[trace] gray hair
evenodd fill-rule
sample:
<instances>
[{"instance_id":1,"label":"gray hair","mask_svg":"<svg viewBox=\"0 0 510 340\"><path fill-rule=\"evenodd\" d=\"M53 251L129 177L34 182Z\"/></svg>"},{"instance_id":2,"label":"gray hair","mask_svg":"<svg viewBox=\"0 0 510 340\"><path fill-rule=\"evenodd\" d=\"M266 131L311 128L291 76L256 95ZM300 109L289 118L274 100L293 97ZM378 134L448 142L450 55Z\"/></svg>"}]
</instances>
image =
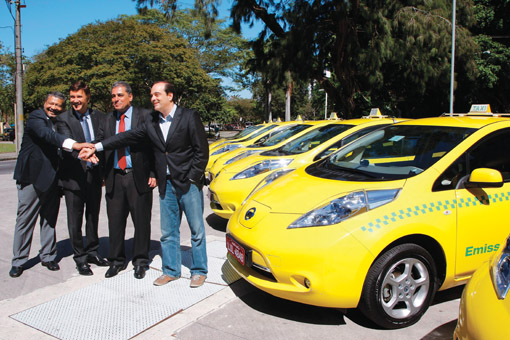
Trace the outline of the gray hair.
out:
<instances>
[{"instance_id":1,"label":"gray hair","mask_svg":"<svg viewBox=\"0 0 510 340\"><path fill-rule=\"evenodd\" d=\"M115 88L119 87L120 86L124 87L126 91L128 94L132 94L132 89L130 85L125 81L117 81L112 85L111 90L111 91Z\"/></svg>"},{"instance_id":2,"label":"gray hair","mask_svg":"<svg viewBox=\"0 0 510 340\"><path fill-rule=\"evenodd\" d=\"M49 92L45 99L46 102L50 97L55 97L64 101L64 103L66 102L66 98L65 95L60 92L56 91Z\"/></svg>"}]
</instances>

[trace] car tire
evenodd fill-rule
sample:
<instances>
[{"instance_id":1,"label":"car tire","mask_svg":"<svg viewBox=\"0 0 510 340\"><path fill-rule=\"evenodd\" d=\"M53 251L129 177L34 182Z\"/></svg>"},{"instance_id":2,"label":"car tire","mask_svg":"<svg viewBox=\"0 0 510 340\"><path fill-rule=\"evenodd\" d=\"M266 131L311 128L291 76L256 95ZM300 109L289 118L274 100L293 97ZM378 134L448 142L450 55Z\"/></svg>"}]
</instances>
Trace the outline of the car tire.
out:
<instances>
[{"instance_id":1,"label":"car tire","mask_svg":"<svg viewBox=\"0 0 510 340\"><path fill-rule=\"evenodd\" d=\"M369 271L365 281L359 306L360 311L369 319L381 327L388 329L395 329L409 326L417 322L429 307L438 288L438 283L436 266L432 257L423 247L413 244L402 244L390 249L384 253L374 262Z\"/></svg>"}]
</instances>

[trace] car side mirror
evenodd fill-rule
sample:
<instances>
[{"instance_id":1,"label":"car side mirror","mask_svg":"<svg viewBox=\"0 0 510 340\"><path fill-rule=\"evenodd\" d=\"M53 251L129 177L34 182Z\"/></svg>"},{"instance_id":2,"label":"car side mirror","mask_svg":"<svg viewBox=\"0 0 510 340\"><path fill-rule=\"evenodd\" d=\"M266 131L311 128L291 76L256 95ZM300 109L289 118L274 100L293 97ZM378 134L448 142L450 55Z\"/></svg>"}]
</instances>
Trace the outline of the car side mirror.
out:
<instances>
[{"instance_id":1,"label":"car side mirror","mask_svg":"<svg viewBox=\"0 0 510 340\"><path fill-rule=\"evenodd\" d=\"M473 186L480 187L493 187L497 188L503 186L503 179L501 174L498 170L487 168L477 168L471 172L468 182L467 181L466 186L473 187Z\"/></svg>"}]
</instances>

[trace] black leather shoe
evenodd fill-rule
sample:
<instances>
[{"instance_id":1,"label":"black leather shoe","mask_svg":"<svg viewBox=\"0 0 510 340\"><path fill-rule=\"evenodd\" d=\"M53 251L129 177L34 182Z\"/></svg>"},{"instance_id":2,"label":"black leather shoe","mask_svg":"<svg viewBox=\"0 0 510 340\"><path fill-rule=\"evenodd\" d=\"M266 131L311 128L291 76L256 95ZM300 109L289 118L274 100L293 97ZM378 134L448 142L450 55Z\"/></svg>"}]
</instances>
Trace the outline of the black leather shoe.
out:
<instances>
[{"instance_id":1,"label":"black leather shoe","mask_svg":"<svg viewBox=\"0 0 510 340\"><path fill-rule=\"evenodd\" d=\"M120 271L124 269L124 266L122 265L111 265L110 267L105 274L106 279L107 278L110 278L116 276Z\"/></svg>"},{"instance_id":2,"label":"black leather shoe","mask_svg":"<svg viewBox=\"0 0 510 340\"><path fill-rule=\"evenodd\" d=\"M46 267L48 270L53 271L58 271L60 268L58 264L54 261L50 261L46 262L45 261L41 261L42 266Z\"/></svg>"},{"instance_id":3,"label":"black leather shoe","mask_svg":"<svg viewBox=\"0 0 510 340\"><path fill-rule=\"evenodd\" d=\"M141 279L145 277L146 270L146 266L145 266L138 265L134 266L134 277L137 279Z\"/></svg>"},{"instance_id":4,"label":"black leather shoe","mask_svg":"<svg viewBox=\"0 0 510 340\"><path fill-rule=\"evenodd\" d=\"M21 276L23 272L24 268L21 266L12 266L10 272L9 270L9 275L14 278Z\"/></svg>"},{"instance_id":5,"label":"black leather shoe","mask_svg":"<svg viewBox=\"0 0 510 340\"><path fill-rule=\"evenodd\" d=\"M104 266L109 266L109 262L105 259L98 255L88 255L87 258L87 262L90 263L96 264L97 266L101 266L106 267Z\"/></svg>"},{"instance_id":6,"label":"black leather shoe","mask_svg":"<svg viewBox=\"0 0 510 340\"><path fill-rule=\"evenodd\" d=\"M93 275L93 273L90 268L90 266L86 263L78 263L76 267L80 275L89 276Z\"/></svg>"}]
</instances>

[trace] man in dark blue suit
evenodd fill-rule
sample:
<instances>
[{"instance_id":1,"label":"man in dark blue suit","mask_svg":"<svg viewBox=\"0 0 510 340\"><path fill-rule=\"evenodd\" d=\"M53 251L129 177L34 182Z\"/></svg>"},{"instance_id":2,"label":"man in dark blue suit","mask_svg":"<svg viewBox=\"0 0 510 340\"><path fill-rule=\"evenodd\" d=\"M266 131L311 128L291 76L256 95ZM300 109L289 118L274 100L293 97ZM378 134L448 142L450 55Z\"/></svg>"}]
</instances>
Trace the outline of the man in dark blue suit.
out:
<instances>
[{"instance_id":1,"label":"man in dark blue suit","mask_svg":"<svg viewBox=\"0 0 510 340\"><path fill-rule=\"evenodd\" d=\"M194 110L178 107L174 100L175 91L173 85L166 81L158 81L151 88L151 100L155 111L137 128L108 138L96 145L97 151L117 149L128 145L132 145L149 140L154 154L156 175L160 195L162 268L163 273L153 284L159 286L166 284L179 278L181 274L180 230L181 215L185 213L191 232L192 258L190 287L194 288L203 285L208 271L207 264L205 229L203 218L203 196L202 189L204 182L204 171L207 164L209 155L208 144L204 128L198 113ZM86 158L93 151L80 153Z\"/></svg>"},{"instance_id":2,"label":"man in dark blue suit","mask_svg":"<svg viewBox=\"0 0 510 340\"><path fill-rule=\"evenodd\" d=\"M14 175L18 190L18 206L14 237L12 266L9 275L13 277L19 277L24 271L23 265L28 261L33 233L38 216L39 216L41 230L40 234L41 248L39 254L42 265L52 271L59 270L59 266L56 262L56 238L55 229L58 213L60 198L56 176L59 163L59 147L66 151L79 150L92 144L78 143L54 131L54 118L63 111L65 100L64 95L58 92L51 92L46 98L43 108L33 111L28 118L15 168Z\"/></svg>"},{"instance_id":3,"label":"man in dark blue suit","mask_svg":"<svg viewBox=\"0 0 510 340\"><path fill-rule=\"evenodd\" d=\"M88 263L93 263L99 266L107 266L108 262L99 254L99 247L98 224L102 191L102 167L80 160L77 152L64 154L59 174L60 183L63 188L66 203L68 228L76 266L80 275L94 275ZM57 131L66 136L80 142L91 142L96 141L105 117L104 113L88 107L91 95L89 86L82 81L77 81L70 86L69 92L71 108L57 117ZM82 224L85 215L85 232L86 242L83 241Z\"/></svg>"}]
</instances>

